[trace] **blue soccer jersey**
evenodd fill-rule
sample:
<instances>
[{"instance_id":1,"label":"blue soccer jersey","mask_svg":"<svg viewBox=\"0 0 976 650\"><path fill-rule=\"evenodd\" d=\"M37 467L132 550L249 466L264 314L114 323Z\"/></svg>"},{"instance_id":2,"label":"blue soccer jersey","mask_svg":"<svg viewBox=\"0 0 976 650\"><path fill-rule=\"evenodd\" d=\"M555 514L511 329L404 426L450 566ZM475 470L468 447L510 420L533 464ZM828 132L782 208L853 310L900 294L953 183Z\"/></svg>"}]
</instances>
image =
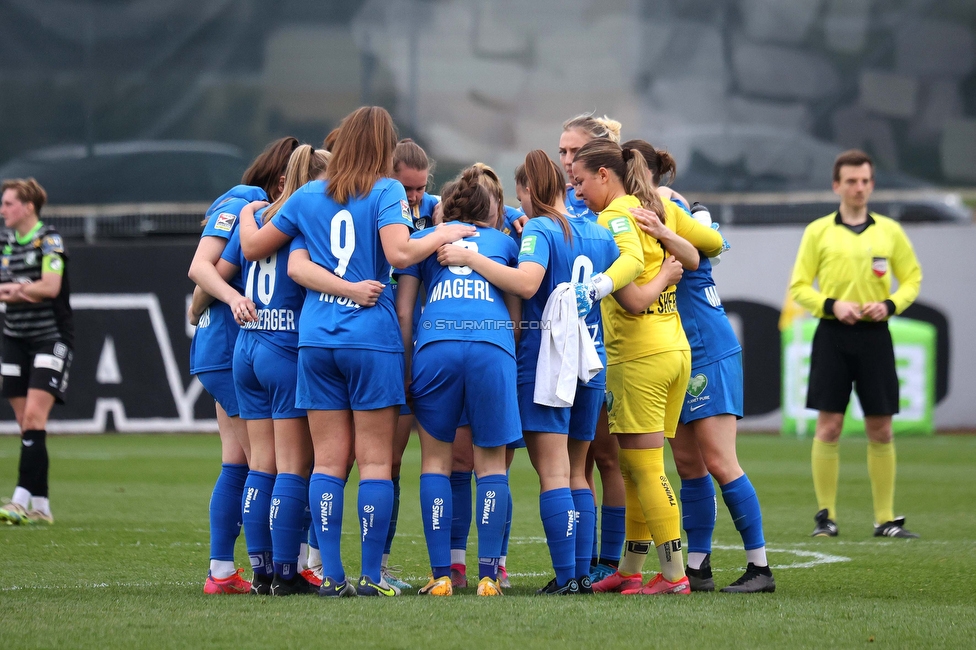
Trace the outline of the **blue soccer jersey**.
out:
<instances>
[{"instance_id":1,"label":"blue soccer jersey","mask_svg":"<svg viewBox=\"0 0 976 650\"><path fill-rule=\"evenodd\" d=\"M311 260L325 269L350 282L374 280L387 285L390 280L390 266L382 248L379 232L381 228L391 225L413 226L404 188L395 180L384 178L378 180L365 196L352 198L345 204L339 204L326 194L327 181L311 181L290 197L270 222L283 233L292 237L303 235ZM375 306L365 309L348 298L310 291L306 295L299 330L299 347L354 348L402 353L403 348L392 296L387 290L382 293Z\"/></svg>"},{"instance_id":2,"label":"blue soccer jersey","mask_svg":"<svg viewBox=\"0 0 976 650\"><path fill-rule=\"evenodd\" d=\"M436 207L440 200L439 196L430 194L425 192L418 205L411 208L410 211L414 229L420 231L433 226L433 214Z\"/></svg>"},{"instance_id":3,"label":"blue soccer jersey","mask_svg":"<svg viewBox=\"0 0 976 650\"><path fill-rule=\"evenodd\" d=\"M712 265L710 259L701 254L699 268L694 271L685 270L681 281L676 286L676 301L683 328L691 348L692 364L693 370L721 360L740 352L741 347L729 322L712 276ZM680 200L674 197L670 200L690 214L689 208Z\"/></svg>"},{"instance_id":4,"label":"blue soccer jersey","mask_svg":"<svg viewBox=\"0 0 976 650\"><path fill-rule=\"evenodd\" d=\"M427 302L420 320L419 329L414 333L417 343L416 350L433 341L478 341L494 343L515 356L514 336L509 313L504 301L503 293L467 266L441 266L435 254L402 272L420 278L426 290ZM518 250L513 241L495 229L478 226L476 234L454 244L473 250L503 265L513 267L517 266ZM425 237L431 231L415 233L414 238Z\"/></svg>"},{"instance_id":5,"label":"blue soccer jersey","mask_svg":"<svg viewBox=\"0 0 976 650\"><path fill-rule=\"evenodd\" d=\"M214 301L201 316L191 343L190 360L190 374L232 368L234 348L239 330L229 306L219 301ZM212 236L230 240L237 229L240 212L250 201L267 200L264 189L238 184L213 202L206 214L207 222L201 237ZM228 283L237 290L243 293L243 287L238 279Z\"/></svg>"},{"instance_id":6,"label":"blue soccer jersey","mask_svg":"<svg viewBox=\"0 0 976 650\"><path fill-rule=\"evenodd\" d=\"M712 267L710 260L702 255L698 269L694 271L685 271L681 280L676 287L676 302L682 325L690 345L693 371L701 366L707 365L733 355L741 351L741 347L729 322L711 273Z\"/></svg>"},{"instance_id":7,"label":"blue soccer jersey","mask_svg":"<svg viewBox=\"0 0 976 650\"><path fill-rule=\"evenodd\" d=\"M433 226L433 212L440 200L439 196L425 193L418 205L410 209L414 230L419 232ZM423 294L419 293L417 299L414 310L413 327L415 334L419 325L419 319L423 309ZM396 279L400 272L391 268L391 281L385 291L390 294L395 303L397 283Z\"/></svg>"},{"instance_id":8,"label":"blue soccer jersey","mask_svg":"<svg viewBox=\"0 0 976 650\"><path fill-rule=\"evenodd\" d=\"M538 217L529 220L523 231L518 261L538 263L547 269L544 278L535 296L523 302L522 320L529 323L521 335L518 348L518 384L535 382L536 367L541 340L541 318L549 296L558 284L565 282L588 282L592 275L605 271L619 255L619 250L608 230L581 217L568 217L572 239L567 243L560 225L548 217ZM606 353L603 342L602 316L597 304L585 318L602 362L606 367ZM605 386L605 368L585 386L601 388Z\"/></svg>"},{"instance_id":9,"label":"blue soccer jersey","mask_svg":"<svg viewBox=\"0 0 976 650\"><path fill-rule=\"evenodd\" d=\"M598 215L589 209L583 200L577 198L574 189L571 185L566 191L566 202L567 210L571 216L582 217L594 223L598 220Z\"/></svg>"},{"instance_id":10,"label":"blue soccer jersey","mask_svg":"<svg viewBox=\"0 0 976 650\"><path fill-rule=\"evenodd\" d=\"M240 276L235 279L243 284L245 296L255 302L258 319L241 327L242 335L256 334L260 341L293 357L297 355L298 345L298 326L306 291L287 275L288 260L291 250L305 247L302 235L297 237L290 243L268 257L254 262L246 260L241 249L239 229L226 245L222 258L241 269ZM261 208L254 216L260 227L265 209Z\"/></svg>"},{"instance_id":11,"label":"blue soccer jersey","mask_svg":"<svg viewBox=\"0 0 976 650\"><path fill-rule=\"evenodd\" d=\"M518 219L524 216L524 211L519 208L515 208L507 205L503 206L504 214L503 226L501 230L504 234L509 235L519 246L521 242L521 234L515 229L514 222Z\"/></svg>"}]
</instances>

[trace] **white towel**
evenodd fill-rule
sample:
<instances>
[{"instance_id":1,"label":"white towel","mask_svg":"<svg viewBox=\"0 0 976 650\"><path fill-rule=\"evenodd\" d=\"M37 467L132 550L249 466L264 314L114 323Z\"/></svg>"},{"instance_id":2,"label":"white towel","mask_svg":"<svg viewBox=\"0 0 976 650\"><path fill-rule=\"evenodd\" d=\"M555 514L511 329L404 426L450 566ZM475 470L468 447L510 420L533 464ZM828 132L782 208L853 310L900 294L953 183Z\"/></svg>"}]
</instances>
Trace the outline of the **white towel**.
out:
<instances>
[{"instance_id":1,"label":"white towel","mask_svg":"<svg viewBox=\"0 0 976 650\"><path fill-rule=\"evenodd\" d=\"M578 317L576 298L572 283L561 283L553 291L548 299L542 315L541 340L537 365L535 386L533 399L536 404L554 407L568 407L573 405L577 387L577 379L587 382L601 370L603 366L584 318Z\"/></svg>"}]
</instances>

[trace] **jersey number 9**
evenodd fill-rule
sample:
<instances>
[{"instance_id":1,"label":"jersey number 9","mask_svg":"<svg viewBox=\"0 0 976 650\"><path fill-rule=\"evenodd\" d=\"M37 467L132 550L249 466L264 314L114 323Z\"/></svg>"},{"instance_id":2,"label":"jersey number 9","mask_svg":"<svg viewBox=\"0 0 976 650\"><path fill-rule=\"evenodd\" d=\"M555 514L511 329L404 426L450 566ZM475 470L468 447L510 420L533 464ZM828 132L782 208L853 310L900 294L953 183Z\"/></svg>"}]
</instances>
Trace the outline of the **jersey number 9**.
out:
<instances>
[{"instance_id":1,"label":"jersey number 9","mask_svg":"<svg viewBox=\"0 0 976 650\"><path fill-rule=\"evenodd\" d=\"M343 277L346 271L356 245L356 239L352 214L347 210L341 210L332 218L330 232L330 248L338 263L334 271L337 276Z\"/></svg>"}]
</instances>

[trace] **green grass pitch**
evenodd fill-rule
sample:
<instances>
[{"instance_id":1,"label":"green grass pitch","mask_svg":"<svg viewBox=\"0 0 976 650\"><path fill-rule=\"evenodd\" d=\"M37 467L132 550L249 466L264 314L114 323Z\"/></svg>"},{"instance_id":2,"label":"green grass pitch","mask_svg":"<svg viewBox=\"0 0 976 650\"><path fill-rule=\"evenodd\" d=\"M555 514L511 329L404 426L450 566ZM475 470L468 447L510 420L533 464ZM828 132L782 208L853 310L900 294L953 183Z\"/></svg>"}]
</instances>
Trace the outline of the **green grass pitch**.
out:
<instances>
[{"instance_id":1,"label":"green grass pitch","mask_svg":"<svg viewBox=\"0 0 976 650\"><path fill-rule=\"evenodd\" d=\"M923 535L919 540L874 539L864 440L842 440L838 539L810 539L814 511L808 442L767 436L740 436L740 459L759 492L777 593L756 595L699 594L651 598L608 596L545 599L531 594L550 579L549 559L538 515L537 481L523 450L512 469L515 516L508 564L514 587L501 599L478 599L471 589L452 598L343 599L205 596L201 591L208 564L208 500L219 466L219 441L212 435L106 435L50 438L54 527L0 527L0 648L383 647L591 647L732 648L775 647L973 647L976 643L976 478L976 436L900 439L896 511L908 515L907 527ZM400 522L392 560L416 586L427 576L427 560L418 508L419 444L413 439L405 457ZM713 563L719 588L735 580L746 564L739 540L720 498ZM348 573L359 573L354 476L347 495L344 558ZM19 440L0 436L0 489L9 494L15 481ZM476 573L475 534L469 545L469 572ZM237 550L238 564L247 563L242 537Z\"/></svg>"}]
</instances>

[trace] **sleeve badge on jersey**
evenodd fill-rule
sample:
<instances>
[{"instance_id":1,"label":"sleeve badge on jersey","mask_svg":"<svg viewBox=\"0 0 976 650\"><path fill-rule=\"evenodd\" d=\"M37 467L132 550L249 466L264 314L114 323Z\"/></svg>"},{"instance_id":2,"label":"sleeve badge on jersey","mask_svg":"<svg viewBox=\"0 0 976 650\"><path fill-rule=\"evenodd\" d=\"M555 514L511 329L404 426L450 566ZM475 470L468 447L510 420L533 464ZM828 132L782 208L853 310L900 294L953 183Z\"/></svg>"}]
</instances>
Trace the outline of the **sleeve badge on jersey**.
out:
<instances>
[{"instance_id":1,"label":"sleeve badge on jersey","mask_svg":"<svg viewBox=\"0 0 976 650\"><path fill-rule=\"evenodd\" d=\"M873 257L872 264L872 271L876 276L880 278L884 276L887 272L887 259L883 257Z\"/></svg>"},{"instance_id":2,"label":"sleeve badge on jersey","mask_svg":"<svg viewBox=\"0 0 976 650\"><path fill-rule=\"evenodd\" d=\"M61 236L55 234L53 235L49 235L44 238L40 245L43 254L45 255L53 253L63 253L64 251L63 242Z\"/></svg>"},{"instance_id":3,"label":"sleeve badge on jersey","mask_svg":"<svg viewBox=\"0 0 976 650\"><path fill-rule=\"evenodd\" d=\"M519 253L521 255L531 255L535 253L537 235L531 235L522 239L522 244Z\"/></svg>"},{"instance_id":4,"label":"sleeve badge on jersey","mask_svg":"<svg viewBox=\"0 0 976 650\"><path fill-rule=\"evenodd\" d=\"M610 220L608 224L609 229L613 235L619 234L632 231L629 220L623 216L615 219Z\"/></svg>"},{"instance_id":5,"label":"sleeve badge on jersey","mask_svg":"<svg viewBox=\"0 0 976 650\"><path fill-rule=\"evenodd\" d=\"M409 205L406 200L400 199L401 214L404 219L412 224Z\"/></svg>"},{"instance_id":6,"label":"sleeve badge on jersey","mask_svg":"<svg viewBox=\"0 0 976 650\"><path fill-rule=\"evenodd\" d=\"M214 229L229 232L231 231L238 217L232 213L220 213L214 225Z\"/></svg>"}]
</instances>

